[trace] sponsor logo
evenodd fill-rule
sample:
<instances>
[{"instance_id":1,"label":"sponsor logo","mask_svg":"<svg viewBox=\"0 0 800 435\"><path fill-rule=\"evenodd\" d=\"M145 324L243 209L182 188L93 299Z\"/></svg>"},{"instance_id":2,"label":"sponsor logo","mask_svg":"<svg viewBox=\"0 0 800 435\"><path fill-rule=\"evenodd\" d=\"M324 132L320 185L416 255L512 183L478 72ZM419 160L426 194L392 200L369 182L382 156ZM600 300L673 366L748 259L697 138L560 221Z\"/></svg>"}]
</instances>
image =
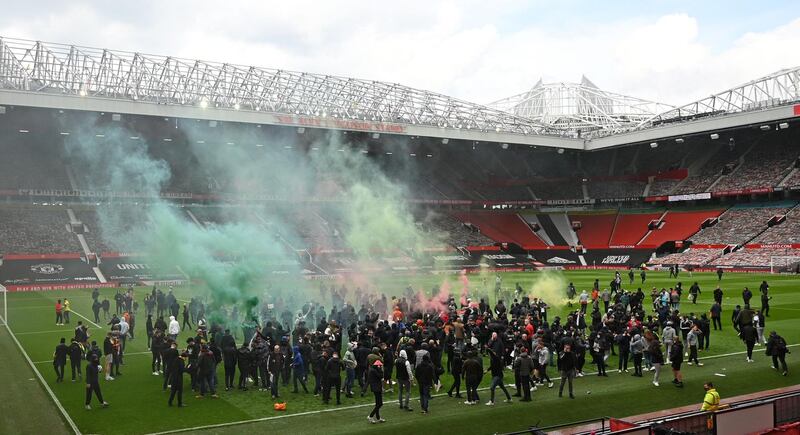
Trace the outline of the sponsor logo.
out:
<instances>
[{"instance_id":1,"label":"sponsor logo","mask_svg":"<svg viewBox=\"0 0 800 435\"><path fill-rule=\"evenodd\" d=\"M515 257L511 255L507 254L490 254L492 255L487 255L483 256L484 258L492 260L500 260L511 259L511 260L515 259Z\"/></svg>"},{"instance_id":2,"label":"sponsor logo","mask_svg":"<svg viewBox=\"0 0 800 435\"><path fill-rule=\"evenodd\" d=\"M95 277L78 277L73 279L76 281L95 281L98 279Z\"/></svg>"},{"instance_id":3,"label":"sponsor logo","mask_svg":"<svg viewBox=\"0 0 800 435\"><path fill-rule=\"evenodd\" d=\"M630 259L630 255L609 255L602 259L601 262L603 264L623 264L627 263Z\"/></svg>"},{"instance_id":4,"label":"sponsor logo","mask_svg":"<svg viewBox=\"0 0 800 435\"><path fill-rule=\"evenodd\" d=\"M548 263L553 264L575 264L576 262L572 260L567 259L560 257L553 257L545 261Z\"/></svg>"},{"instance_id":5,"label":"sponsor logo","mask_svg":"<svg viewBox=\"0 0 800 435\"><path fill-rule=\"evenodd\" d=\"M139 263L121 263L116 265L116 268L120 270L149 270L150 268L151 267L147 264Z\"/></svg>"},{"instance_id":6,"label":"sponsor logo","mask_svg":"<svg viewBox=\"0 0 800 435\"><path fill-rule=\"evenodd\" d=\"M469 260L467 257L459 255L453 255L449 256L435 256L433 257L435 261L465 261Z\"/></svg>"},{"instance_id":7,"label":"sponsor logo","mask_svg":"<svg viewBox=\"0 0 800 435\"><path fill-rule=\"evenodd\" d=\"M43 263L41 264L34 265L30 267L31 271L38 274L49 275L54 275L63 272L64 268L63 266L57 264Z\"/></svg>"}]
</instances>

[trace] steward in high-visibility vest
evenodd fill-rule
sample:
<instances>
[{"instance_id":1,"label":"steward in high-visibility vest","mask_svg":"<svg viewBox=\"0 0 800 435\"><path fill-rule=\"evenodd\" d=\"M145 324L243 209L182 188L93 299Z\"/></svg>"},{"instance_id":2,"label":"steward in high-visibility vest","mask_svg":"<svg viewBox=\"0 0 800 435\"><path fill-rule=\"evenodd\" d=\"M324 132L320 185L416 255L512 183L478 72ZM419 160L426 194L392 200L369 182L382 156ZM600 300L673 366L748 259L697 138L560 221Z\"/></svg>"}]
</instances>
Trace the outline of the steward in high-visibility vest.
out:
<instances>
[{"instance_id":1,"label":"steward in high-visibility vest","mask_svg":"<svg viewBox=\"0 0 800 435\"><path fill-rule=\"evenodd\" d=\"M720 395L716 390L711 382L704 383L704 388L706 392L703 403L700 410L707 411L715 411L719 409L720 403Z\"/></svg>"}]
</instances>

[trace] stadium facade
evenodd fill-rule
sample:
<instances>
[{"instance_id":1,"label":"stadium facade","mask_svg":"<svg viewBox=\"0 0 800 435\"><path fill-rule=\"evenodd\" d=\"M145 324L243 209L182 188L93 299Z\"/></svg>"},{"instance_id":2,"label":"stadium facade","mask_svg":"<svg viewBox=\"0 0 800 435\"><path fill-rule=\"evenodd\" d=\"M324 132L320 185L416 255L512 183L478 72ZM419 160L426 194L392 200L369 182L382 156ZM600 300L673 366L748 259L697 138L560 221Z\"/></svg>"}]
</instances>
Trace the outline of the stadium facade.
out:
<instances>
[{"instance_id":1,"label":"stadium facade","mask_svg":"<svg viewBox=\"0 0 800 435\"><path fill-rule=\"evenodd\" d=\"M374 270L398 273L444 271L490 267L510 269L601 267L678 264L699 268L796 270L800 251L800 68L783 70L679 107L603 91L585 77L580 83L537 83L529 91L485 105L391 83L4 38L0 37L0 130L5 158L0 164L0 218L6 231L0 237L0 284L16 289L181 280L180 271L154 275L147 262L126 249L109 245L99 233L95 208L100 203L149 200L142 192L93 190L63 152L63 142L76 133L68 128L91 118L98 127L122 125L137 139L148 141L176 176L158 195L185 209L186 219L199 226L226 222L224 207L265 204L313 218L298 220L300 239L285 242L298 256L287 260L311 277L348 273L352 254L341 246L335 219L325 215L324 204L335 196L283 194L291 189L236 190L228 181L195 170L184 159L193 140L179 131L190 126L203 142L278 154L285 151L269 147L270 138L280 136L291 152L310 153L315 140L335 136L343 145L367 155L393 179L409 186L407 199L425 231L448 233L447 244L425 253L386 253Z\"/></svg>"}]
</instances>

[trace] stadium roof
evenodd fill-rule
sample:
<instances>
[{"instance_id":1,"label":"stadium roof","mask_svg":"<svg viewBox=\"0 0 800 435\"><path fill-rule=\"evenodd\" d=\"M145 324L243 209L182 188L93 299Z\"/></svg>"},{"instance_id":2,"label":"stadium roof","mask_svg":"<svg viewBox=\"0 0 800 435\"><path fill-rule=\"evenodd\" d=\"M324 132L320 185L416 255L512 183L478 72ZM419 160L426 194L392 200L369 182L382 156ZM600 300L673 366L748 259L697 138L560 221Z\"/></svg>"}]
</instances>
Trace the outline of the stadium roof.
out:
<instances>
[{"instance_id":1,"label":"stadium roof","mask_svg":"<svg viewBox=\"0 0 800 435\"><path fill-rule=\"evenodd\" d=\"M489 104L489 106L516 115L527 118L578 137L587 137L589 133L599 130L612 133L633 128L663 112L673 109L673 106L609 92L600 89L583 75L580 83L543 83L541 79L530 90Z\"/></svg>"},{"instance_id":2,"label":"stadium roof","mask_svg":"<svg viewBox=\"0 0 800 435\"><path fill-rule=\"evenodd\" d=\"M580 83L537 84L529 91L484 106L437 93L386 82L177 58L0 37L0 104L132 114L346 130L479 141L590 150L793 118L800 115L800 89L800 67L780 71L678 108L602 90L584 77Z\"/></svg>"}]
</instances>

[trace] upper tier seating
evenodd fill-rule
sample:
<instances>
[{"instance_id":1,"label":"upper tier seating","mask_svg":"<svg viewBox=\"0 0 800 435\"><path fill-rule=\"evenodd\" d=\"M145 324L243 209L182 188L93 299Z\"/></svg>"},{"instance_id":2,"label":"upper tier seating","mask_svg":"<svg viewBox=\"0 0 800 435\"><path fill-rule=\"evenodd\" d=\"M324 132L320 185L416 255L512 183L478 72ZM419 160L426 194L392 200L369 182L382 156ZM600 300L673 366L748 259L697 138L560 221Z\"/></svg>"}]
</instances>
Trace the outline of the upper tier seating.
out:
<instances>
[{"instance_id":1,"label":"upper tier seating","mask_svg":"<svg viewBox=\"0 0 800 435\"><path fill-rule=\"evenodd\" d=\"M668 241L682 240L686 240L693 234L700 230L700 226L706 219L719 216L722 211L716 210L709 210L707 211L669 211L664 218L662 227L652 231L643 239L641 245L651 247L657 247Z\"/></svg>"}]
</instances>

